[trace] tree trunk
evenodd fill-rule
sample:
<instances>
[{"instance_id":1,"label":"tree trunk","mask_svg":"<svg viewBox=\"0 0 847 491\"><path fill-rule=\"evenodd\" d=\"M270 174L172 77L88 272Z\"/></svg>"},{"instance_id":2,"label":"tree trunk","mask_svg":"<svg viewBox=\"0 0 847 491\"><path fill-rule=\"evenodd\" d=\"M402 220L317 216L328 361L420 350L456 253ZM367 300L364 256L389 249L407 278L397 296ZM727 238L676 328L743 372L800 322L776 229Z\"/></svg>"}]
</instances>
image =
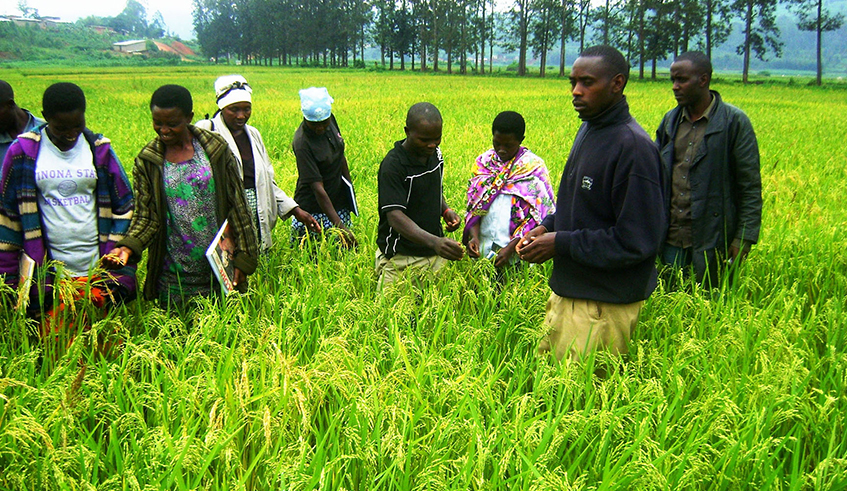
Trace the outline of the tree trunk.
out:
<instances>
[{"instance_id":1,"label":"tree trunk","mask_svg":"<svg viewBox=\"0 0 847 491\"><path fill-rule=\"evenodd\" d=\"M749 69L750 59L751 37L753 10L753 0L747 0L747 7L745 19L745 36L743 54L743 71L742 80L744 84L747 84L749 80Z\"/></svg>"},{"instance_id":2,"label":"tree trunk","mask_svg":"<svg viewBox=\"0 0 847 491\"><path fill-rule=\"evenodd\" d=\"M467 34L467 21L466 23L467 16L467 12L466 5L462 5L461 27L461 31L460 68L460 74L467 74L467 55L468 49L466 32Z\"/></svg>"},{"instance_id":3,"label":"tree trunk","mask_svg":"<svg viewBox=\"0 0 847 491\"><path fill-rule=\"evenodd\" d=\"M822 0L818 0L817 5L816 39L817 46L816 47L816 60L817 64L816 77L816 86L822 86Z\"/></svg>"},{"instance_id":4,"label":"tree trunk","mask_svg":"<svg viewBox=\"0 0 847 491\"><path fill-rule=\"evenodd\" d=\"M478 64L480 72L480 74L485 74L485 39L486 27L485 20L486 4L485 0L480 1L481 11L481 18L480 37L479 56L479 60Z\"/></svg>"},{"instance_id":5,"label":"tree trunk","mask_svg":"<svg viewBox=\"0 0 847 491\"><path fill-rule=\"evenodd\" d=\"M712 37L712 29L713 7L713 0L706 0L706 10L705 33L705 41L706 55L711 61Z\"/></svg>"},{"instance_id":6,"label":"tree trunk","mask_svg":"<svg viewBox=\"0 0 847 491\"><path fill-rule=\"evenodd\" d=\"M438 73L438 66L440 47L440 41L438 31L437 4L435 0L433 0L431 4L432 11L433 53L432 51L433 65L433 71Z\"/></svg>"},{"instance_id":7,"label":"tree trunk","mask_svg":"<svg viewBox=\"0 0 847 491\"><path fill-rule=\"evenodd\" d=\"M566 26L567 22L567 9L566 0L562 0L561 7L561 25L562 27L560 43L560 52L559 75L560 77L564 77L565 73L566 57L566 48L567 30Z\"/></svg>"},{"instance_id":8,"label":"tree trunk","mask_svg":"<svg viewBox=\"0 0 847 491\"><path fill-rule=\"evenodd\" d=\"M423 22L421 22L421 27L419 35L420 39L420 57L420 68L421 72L426 71L427 67L427 44L425 40L425 32Z\"/></svg>"},{"instance_id":9,"label":"tree trunk","mask_svg":"<svg viewBox=\"0 0 847 491\"><path fill-rule=\"evenodd\" d=\"M521 10L519 20L519 32L520 38L519 55L518 76L525 76L527 69L526 64L527 60L528 28L528 22L526 8L528 4L528 0L524 0L520 6Z\"/></svg>"}]
</instances>

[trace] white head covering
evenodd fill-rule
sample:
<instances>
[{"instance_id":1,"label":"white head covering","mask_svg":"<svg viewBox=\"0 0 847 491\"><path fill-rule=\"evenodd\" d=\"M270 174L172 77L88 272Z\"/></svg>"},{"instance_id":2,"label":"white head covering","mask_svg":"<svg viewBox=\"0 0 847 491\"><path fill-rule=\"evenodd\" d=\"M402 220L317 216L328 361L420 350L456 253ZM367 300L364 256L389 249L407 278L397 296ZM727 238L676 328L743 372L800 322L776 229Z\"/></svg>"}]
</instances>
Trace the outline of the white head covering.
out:
<instances>
[{"instance_id":1,"label":"white head covering","mask_svg":"<svg viewBox=\"0 0 847 491\"><path fill-rule=\"evenodd\" d=\"M325 87L316 88L315 86L309 88L300 90L299 93L301 100L301 109L305 119L312 122L318 122L323 121L330 117L331 113L331 106L334 100L329 94Z\"/></svg>"},{"instance_id":2,"label":"white head covering","mask_svg":"<svg viewBox=\"0 0 847 491\"><path fill-rule=\"evenodd\" d=\"M226 75L218 78L215 82L215 90L218 108L222 109L229 105L240 102L248 102L252 103L252 89L249 85L244 77L240 75Z\"/></svg>"}]
</instances>

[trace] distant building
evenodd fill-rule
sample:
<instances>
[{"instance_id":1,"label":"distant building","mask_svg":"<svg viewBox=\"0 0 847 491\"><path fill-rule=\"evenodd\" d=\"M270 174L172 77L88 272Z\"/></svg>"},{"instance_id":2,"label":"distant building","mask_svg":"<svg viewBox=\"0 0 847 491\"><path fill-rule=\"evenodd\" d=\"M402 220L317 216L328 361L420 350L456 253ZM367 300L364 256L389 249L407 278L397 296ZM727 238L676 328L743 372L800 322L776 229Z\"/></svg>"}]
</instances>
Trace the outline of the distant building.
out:
<instances>
[{"instance_id":1,"label":"distant building","mask_svg":"<svg viewBox=\"0 0 847 491\"><path fill-rule=\"evenodd\" d=\"M126 53L139 53L147 51L147 44L146 40L132 40L113 43L113 50Z\"/></svg>"},{"instance_id":2,"label":"distant building","mask_svg":"<svg viewBox=\"0 0 847 491\"><path fill-rule=\"evenodd\" d=\"M42 28L52 28L64 24L71 24L70 22L64 21L57 17L50 16L46 16L36 19L25 18L17 15L8 15L4 16L0 16L0 21L9 21L18 26L24 27L25 26L36 26Z\"/></svg>"},{"instance_id":3,"label":"distant building","mask_svg":"<svg viewBox=\"0 0 847 491\"><path fill-rule=\"evenodd\" d=\"M88 28L93 30L99 34L108 33L112 33L116 32L110 27L106 26L94 25L92 25L87 27L90 27Z\"/></svg>"}]
</instances>

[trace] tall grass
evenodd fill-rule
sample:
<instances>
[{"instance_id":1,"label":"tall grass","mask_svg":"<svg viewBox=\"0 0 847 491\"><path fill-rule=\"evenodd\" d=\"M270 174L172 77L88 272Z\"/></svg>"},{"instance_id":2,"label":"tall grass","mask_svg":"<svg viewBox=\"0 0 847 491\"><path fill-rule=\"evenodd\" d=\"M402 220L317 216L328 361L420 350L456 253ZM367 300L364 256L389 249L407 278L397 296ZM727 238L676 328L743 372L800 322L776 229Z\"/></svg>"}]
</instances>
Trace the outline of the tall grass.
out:
<instances>
[{"instance_id":1,"label":"tall grass","mask_svg":"<svg viewBox=\"0 0 847 491\"><path fill-rule=\"evenodd\" d=\"M546 298L548 266L517 271L499 290L493 283L490 263L455 262L419 292L404 283L386 297L377 296L372 269L376 230L376 168L393 141L401 139L404 110L421 99L436 103L445 117L446 196L460 209L472 159L490 145L490 122L501 109L521 110L528 122L527 145L546 160L558 182L578 124L565 81L248 68L242 71L255 89L254 118L275 160L279 185L292 193L297 174L289 142L299 121L297 88L325 84L333 96L363 214L355 223L360 249L342 253L329 241L310 252L288 242L288 223L277 226L274 251L261 262L248 295L204 302L180 317L141 300L114 312L88 332L78 332L58 359L47 357L32 325L10 310L0 312L0 401L0 489L552 489L736 489L835 490L847 488L847 322L847 243L843 197L847 193L845 99L839 91L797 87L750 87L719 83L715 88L752 118L761 145L765 203L763 235L732 290L707 292L690 285L670 292L662 285L646 303L626 361L600 354L581 365L560 365L535 355ZM34 70L5 73L23 106L38 110L43 89L56 80L76 81L87 91L89 126L109 136L126 167L152 133L146 104L155 87L177 81L193 90L197 115L213 111L212 82L231 69L179 68L164 70ZM672 102L668 84L632 82L627 91L633 114L651 133ZM116 330L124 345L117 355L103 359L93 345ZM605 379L593 374L601 363L609 370Z\"/></svg>"}]
</instances>

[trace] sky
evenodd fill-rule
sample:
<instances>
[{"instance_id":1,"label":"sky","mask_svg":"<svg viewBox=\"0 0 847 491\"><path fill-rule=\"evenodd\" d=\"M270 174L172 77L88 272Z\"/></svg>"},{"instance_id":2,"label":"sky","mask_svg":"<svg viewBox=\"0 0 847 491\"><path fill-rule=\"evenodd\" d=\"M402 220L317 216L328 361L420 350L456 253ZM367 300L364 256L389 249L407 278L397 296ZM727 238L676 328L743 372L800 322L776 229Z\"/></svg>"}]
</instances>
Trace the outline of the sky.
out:
<instances>
[{"instance_id":1,"label":"sky","mask_svg":"<svg viewBox=\"0 0 847 491\"><path fill-rule=\"evenodd\" d=\"M26 0L27 6L38 10L39 15L59 17L63 20L72 22L78 19L92 15L103 17L114 17L122 11L126 4L126 0L114 0L110 1L98 0ZM149 21L157 10L161 12L169 32L176 34L183 39L190 39L194 37L192 22L192 0L138 0L146 7ZM0 14L20 15L18 8L18 0L0 0Z\"/></svg>"}]
</instances>

